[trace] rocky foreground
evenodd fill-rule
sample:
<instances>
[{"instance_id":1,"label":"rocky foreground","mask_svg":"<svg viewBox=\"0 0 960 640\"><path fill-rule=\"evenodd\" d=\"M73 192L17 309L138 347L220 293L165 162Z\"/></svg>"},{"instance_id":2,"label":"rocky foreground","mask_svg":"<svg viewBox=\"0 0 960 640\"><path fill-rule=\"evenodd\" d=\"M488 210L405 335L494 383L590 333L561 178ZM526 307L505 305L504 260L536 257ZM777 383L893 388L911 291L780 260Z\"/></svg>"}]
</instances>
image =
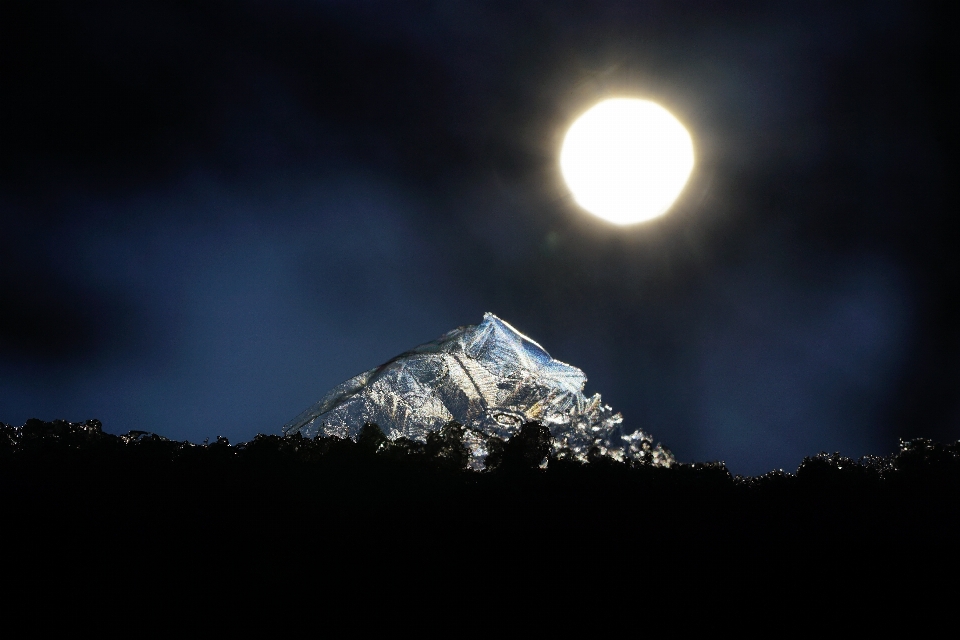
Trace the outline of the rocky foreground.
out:
<instances>
[{"instance_id":1,"label":"rocky foreground","mask_svg":"<svg viewBox=\"0 0 960 640\"><path fill-rule=\"evenodd\" d=\"M243 444L177 442L136 430L120 437L104 433L98 420L82 423L29 421L20 428L0 423L0 481L4 524L0 539L8 558L59 558L58 562L109 563L191 557L210 562L228 557L234 568L269 570L292 563L358 568L386 562L424 562L425 557L463 575L490 576L491 567L511 562L538 567L648 572L668 561L672 569L716 561L774 563L805 557L811 562L824 556L889 563L920 555L928 559L951 553L960 528L960 443L940 444L924 440L905 441L894 455L856 460L824 453L803 459L795 473L773 472L757 477L733 477L721 463L675 464L671 468L615 461L596 454L587 463L551 458L550 432L538 424L526 424L517 437L492 447L485 472L469 471L459 426L449 425L423 444L388 441L377 427L366 426L357 442L332 438L261 436Z\"/></svg>"}]
</instances>

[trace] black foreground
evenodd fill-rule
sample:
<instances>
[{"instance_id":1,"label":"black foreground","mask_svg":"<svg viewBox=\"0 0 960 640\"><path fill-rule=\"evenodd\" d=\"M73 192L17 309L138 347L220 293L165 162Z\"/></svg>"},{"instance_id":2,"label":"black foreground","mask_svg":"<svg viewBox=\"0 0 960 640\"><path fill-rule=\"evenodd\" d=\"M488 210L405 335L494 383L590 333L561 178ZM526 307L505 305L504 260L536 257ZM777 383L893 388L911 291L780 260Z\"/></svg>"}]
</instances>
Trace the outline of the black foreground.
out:
<instances>
[{"instance_id":1,"label":"black foreground","mask_svg":"<svg viewBox=\"0 0 960 640\"><path fill-rule=\"evenodd\" d=\"M20 428L0 423L0 483L4 516L0 540L9 558L56 558L101 564L193 558L201 564L222 561L267 573L307 562L331 571L427 557L455 572L484 575L492 564L511 562L544 567L622 566L625 570L651 570L660 563L678 567L716 561L778 563L824 556L890 563L913 557L951 557L960 527L960 443L939 444L924 440L903 441L895 455L857 460L823 453L804 459L794 475L777 471L753 478L733 477L721 463L680 464L668 469L618 463L596 456L588 465L552 459L545 470L539 467L549 449L549 431L528 423L518 436L494 449L485 472L467 471L458 425L450 425L424 445L387 442L379 428L366 426L359 441L261 436L235 447L224 440L204 445L170 441L150 433L104 434L97 419L82 423L29 421Z\"/></svg>"}]
</instances>

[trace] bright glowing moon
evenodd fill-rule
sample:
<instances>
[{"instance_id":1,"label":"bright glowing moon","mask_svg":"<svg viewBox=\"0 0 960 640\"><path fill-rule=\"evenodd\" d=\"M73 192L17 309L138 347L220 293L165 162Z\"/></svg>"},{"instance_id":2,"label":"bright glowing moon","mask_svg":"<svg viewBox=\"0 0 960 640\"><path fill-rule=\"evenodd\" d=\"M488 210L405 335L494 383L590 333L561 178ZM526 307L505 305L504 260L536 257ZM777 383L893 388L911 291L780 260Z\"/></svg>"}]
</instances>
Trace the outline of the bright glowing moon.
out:
<instances>
[{"instance_id":1,"label":"bright glowing moon","mask_svg":"<svg viewBox=\"0 0 960 640\"><path fill-rule=\"evenodd\" d=\"M680 194L689 178L694 164L692 139L682 124L664 108L652 102L638 99L609 99L598 104L583 114L570 128L564 140L560 156L561 171L577 203L592 214L621 225L648 220L666 212Z\"/></svg>"}]
</instances>

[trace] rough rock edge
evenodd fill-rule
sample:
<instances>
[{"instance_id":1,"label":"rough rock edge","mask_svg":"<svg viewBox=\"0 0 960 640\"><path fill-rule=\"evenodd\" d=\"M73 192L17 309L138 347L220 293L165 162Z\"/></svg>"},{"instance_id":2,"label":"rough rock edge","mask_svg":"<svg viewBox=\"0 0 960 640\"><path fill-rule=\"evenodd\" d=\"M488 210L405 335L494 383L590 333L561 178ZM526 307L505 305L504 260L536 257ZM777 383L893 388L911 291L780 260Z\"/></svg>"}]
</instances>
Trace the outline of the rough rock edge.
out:
<instances>
[{"instance_id":1,"label":"rough rock edge","mask_svg":"<svg viewBox=\"0 0 960 640\"><path fill-rule=\"evenodd\" d=\"M200 444L176 441L146 431L130 431L122 435L104 434L100 420L92 419L82 422L30 420L20 427L0 423L0 458L24 459L72 452L113 455L151 451L151 455L173 463L185 458L215 458L250 462L277 455L303 463L317 463L340 456L358 453L411 464L475 474L476 468L464 439L477 434L454 422L432 434L425 444L401 438L390 442L376 425L366 425L355 442L334 437L305 438L297 434L285 437L259 434L251 441L232 446L226 438ZM646 469L712 476L749 488L765 488L791 482L828 483L842 479L847 485L865 485L901 477L921 475L932 479L960 477L960 442L941 444L922 438L900 441L899 451L889 456L864 456L856 460L837 453L822 452L803 459L795 473L774 470L759 476L732 476L723 462L673 463L671 468L657 461L657 453L672 457L669 451L645 441L649 457L618 461L595 446L584 461L556 447L548 429L537 423L528 423L509 442L487 435L484 445L487 451L485 473L522 468L546 473L559 465L624 471Z\"/></svg>"}]
</instances>

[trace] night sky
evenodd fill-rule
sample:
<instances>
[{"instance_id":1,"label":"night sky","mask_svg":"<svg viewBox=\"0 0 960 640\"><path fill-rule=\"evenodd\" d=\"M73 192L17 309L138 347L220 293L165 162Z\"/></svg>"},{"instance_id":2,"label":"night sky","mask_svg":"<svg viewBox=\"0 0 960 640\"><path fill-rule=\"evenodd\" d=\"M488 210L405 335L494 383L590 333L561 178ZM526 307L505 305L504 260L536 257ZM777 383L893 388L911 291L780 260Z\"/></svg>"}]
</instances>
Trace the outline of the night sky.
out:
<instances>
[{"instance_id":1,"label":"night sky","mask_svg":"<svg viewBox=\"0 0 960 640\"><path fill-rule=\"evenodd\" d=\"M724 460L735 474L795 469L802 457L824 450L854 457L892 452L900 437L960 438L960 234L954 231L957 79L954 23L923 2L715 2L701 1L461 2L276 1L272 2L13 2L0 6L0 421L100 418L110 433L139 429L196 442L222 435L236 443L279 428L336 384L490 310L539 342L555 357L584 369L594 392L685 461ZM652 99L672 111L691 131L699 164L672 212L650 223L618 228L579 210L560 178L557 153L566 128L585 108L610 96Z\"/></svg>"}]
</instances>

